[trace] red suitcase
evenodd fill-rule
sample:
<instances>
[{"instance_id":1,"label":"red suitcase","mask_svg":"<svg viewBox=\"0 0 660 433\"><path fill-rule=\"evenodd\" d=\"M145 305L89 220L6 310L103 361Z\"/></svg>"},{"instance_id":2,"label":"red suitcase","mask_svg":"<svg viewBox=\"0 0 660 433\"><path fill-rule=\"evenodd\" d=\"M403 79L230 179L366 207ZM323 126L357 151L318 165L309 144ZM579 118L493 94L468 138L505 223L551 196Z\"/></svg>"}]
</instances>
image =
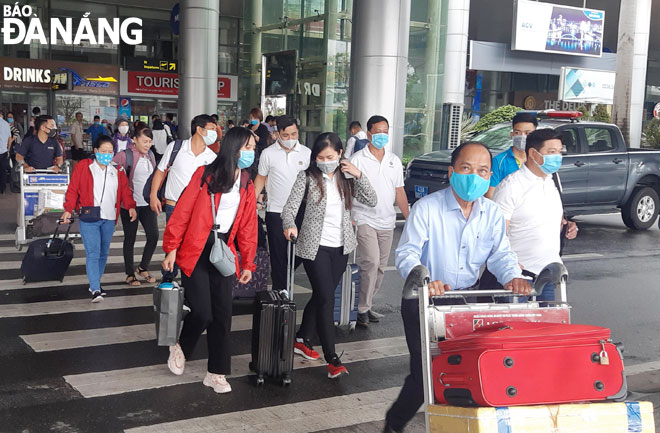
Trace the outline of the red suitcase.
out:
<instances>
[{"instance_id":1,"label":"red suitcase","mask_svg":"<svg viewBox=\"0 0 660 433\"><path fill-rule=\"evenodd\" d=\"M470 334L439 342L440 354L432 360L432 374L436 402L462 406L510 406L624 399L627 394L627 386L623 370L622 356L617 346L611 342L609 329L595 326L546 323L510 322L480 329Z\"/></svg>"}]
</instances>

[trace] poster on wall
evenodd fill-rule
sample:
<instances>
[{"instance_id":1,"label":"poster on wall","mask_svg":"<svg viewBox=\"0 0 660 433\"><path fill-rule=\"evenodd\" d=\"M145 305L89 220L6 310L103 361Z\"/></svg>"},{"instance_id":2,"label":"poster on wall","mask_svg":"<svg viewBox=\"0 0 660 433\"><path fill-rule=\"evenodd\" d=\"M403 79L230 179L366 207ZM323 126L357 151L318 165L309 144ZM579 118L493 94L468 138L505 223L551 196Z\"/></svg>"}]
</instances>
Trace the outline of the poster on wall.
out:
<instances>
[{"instance_id":1,"label":"poster on wall","mask_svg":"<svg viewBox=\"0 0 660 433\"><path fill-rule=\"evenodd\" d=\"M512 49L517 50L597 57L602 56L602 51L605 11L600 10L572 7L527 0L516 0L514 11L512 39Z\"/></svg>"},{"instance_id":2,"label":"poster on wall","mask_svg":"<svg viewBox=\"0 0 660 433\"><path fill-rule=\"evenodd\" d=\"M562 66L559 85L559 95L558 99L561 101L586 103L609 104L613 104L616 73L609 71L582 69Z\"/></svg>"}]
</instances>

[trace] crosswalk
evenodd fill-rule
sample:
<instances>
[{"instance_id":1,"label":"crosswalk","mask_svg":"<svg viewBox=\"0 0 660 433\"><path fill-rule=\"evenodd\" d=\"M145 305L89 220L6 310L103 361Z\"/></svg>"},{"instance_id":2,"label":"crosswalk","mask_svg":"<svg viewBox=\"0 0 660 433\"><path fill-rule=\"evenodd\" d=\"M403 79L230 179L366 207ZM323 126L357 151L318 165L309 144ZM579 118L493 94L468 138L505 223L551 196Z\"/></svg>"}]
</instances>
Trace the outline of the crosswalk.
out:
<instances>
[{"instance_id":1,"label":"crosswalk","mask_svg":"<svg viewBox=\"0 0 660 433\"><path fill-rule=\"evenodd\" d=\"M0 415L3 431L77 431L181 432L314 432L360 425L359 431L380 431L386 410L397 395L408 368L408 352L400 321L394 313L385 318L378 333L337 331L337 349L351 374L338 381L327 380L325 362L295 358L293 384L285 388L276 383L266 383L265 387L256 387L249 368L252 319L250 301L235 301L232 325L232 393L220 396L201 384L207 365L206 337L202 337L182 376L172 375L166 365L168 348L156 346L151 292L153 286L145 283L138 287L126 286L121 246L123 233L119 230L113 239L106 273L101 281L109 296L93 305L88 297L84 250L78 240L73 262L63 282L24 283L17 276L21 260L8 235L0 235L0 334L6 350L0 350ZM301 266L296 277L297 323L301 322L304 306L312 294ZM159 246L150 269L155 276L163 255ZM138 233L136 260L144 244L144 233Z\"/></svg>"}]
</instances>

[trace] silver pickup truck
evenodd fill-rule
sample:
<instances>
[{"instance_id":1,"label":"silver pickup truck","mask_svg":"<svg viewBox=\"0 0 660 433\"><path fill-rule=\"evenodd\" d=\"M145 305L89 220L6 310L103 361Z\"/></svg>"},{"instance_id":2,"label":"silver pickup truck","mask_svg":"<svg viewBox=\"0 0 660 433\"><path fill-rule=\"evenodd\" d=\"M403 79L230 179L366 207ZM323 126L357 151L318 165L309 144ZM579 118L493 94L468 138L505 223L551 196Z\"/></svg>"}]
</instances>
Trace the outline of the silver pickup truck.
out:
<instances>
[{"instance_id":1,"label":"silver pickup truck","mask_svg":"<svg viewBox=\"0 0 660 433\"><path fill-rule=\"evenodd\" d=\"M563 200L565 210L568 216L604 213L621 212L623 221L628 228L639 230L649 229L655 222L660 208L660 151L627 148L621 133L616 125L597 122L582 122L575 119L547 118L539 120L538 128L554 128L562 132L565 149L563 161L559 174L563 188ZM450 161L451 150L441 150L419 156L410 161L406 171L405 188L410 204L425 195L449 186L447 174ZM510 137L511 123L497 125L477 135L472 139L485 143L495 155L509 148L513 144Z\"/></svg>"}]
</instances>

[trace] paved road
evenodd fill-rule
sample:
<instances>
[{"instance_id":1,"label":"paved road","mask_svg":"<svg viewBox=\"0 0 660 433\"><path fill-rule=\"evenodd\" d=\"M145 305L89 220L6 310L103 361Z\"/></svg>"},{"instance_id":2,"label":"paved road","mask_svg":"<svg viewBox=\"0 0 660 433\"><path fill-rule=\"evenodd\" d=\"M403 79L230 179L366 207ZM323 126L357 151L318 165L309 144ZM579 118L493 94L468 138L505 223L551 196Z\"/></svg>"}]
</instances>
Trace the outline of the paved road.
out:
<instances>
[{"instance_id":1,"label":"paved road","mask_svg":"<svg viewBox=\"0 0 660 433\"><path fill-rule=\"evenodd\" d=\"M84 274L84 251L79 247L64 284L19 284L21 254L12 249L13 237L5 223L0 234L0 393L0 431L114 432L118 431L161 432L165 431L380 432L385 410L396 395L408 368L399 309L401 279L395 271L388 271L375 310L387 315L380 324L352 333L338 331L338 343L351 374L336 382L326 379L326 366L320 362L297 362L292 385L285 389L274 383L257 389L247 370L249 347L250 305L239 301L234 304L232 393L218 396L200 383L205 372L206 344L202 339L183 376L173 377L166 368L167 349L155 347L150 287L129 288L122 283L121 226L118 230L104 282L109 294L104 303L90 304ZM612 327L615 339L624 341L634 398L646 398L658 403L660 359L658 280L659 229L636 233L626 230L617 215L582 218L579 238L568 245L566 263L570 273L569 292L575 323L591 323ZM295 299L300 308L309 300L309 283L302 271L295 278L301 287ZM11 216L12 198L0 198L0 218ZM419 415L407 431L415 432L423 430ZM401 232L401 223L397 226L395 245Z\"/></svg>"}]
</instances>

